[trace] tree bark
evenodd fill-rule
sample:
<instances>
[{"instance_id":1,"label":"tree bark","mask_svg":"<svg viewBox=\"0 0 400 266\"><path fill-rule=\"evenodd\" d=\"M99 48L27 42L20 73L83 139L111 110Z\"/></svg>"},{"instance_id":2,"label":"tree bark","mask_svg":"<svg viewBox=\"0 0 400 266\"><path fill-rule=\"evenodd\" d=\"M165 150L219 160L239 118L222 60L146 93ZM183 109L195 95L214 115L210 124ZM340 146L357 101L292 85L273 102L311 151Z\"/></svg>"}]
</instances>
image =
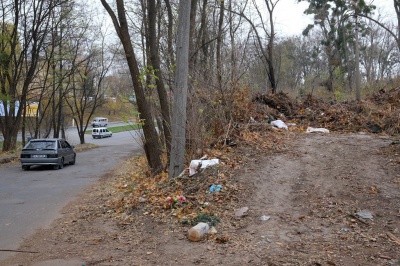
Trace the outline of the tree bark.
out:
<instances>
[{"instance_id":1,"label":"tree bark","mask_svg":"<svg viewBox=\"0 0 400 266\"><path fill-rule=\"evenodd\" d=\"M222 91L222 61L221 48L223 40L223 33L222 26L223 28L224 9L225 11L224 3L225 5L224 0L220 0L220 10L218 24L218 30L217 45L216 50L217 56L216 54L217 66L217 72L216 70L217 76L218 86L221 91Z\"/></svg>"},{"instance_id":2,"label":"tree bark","mask_svg":"<svg viewBox=\"0 0 400 266\"><path fill-rule=\"evenodd\" d=\"M185 158L186 130L186 113L187 91L189 55L190 17L190 13L191 1L180 1L179 6L178 32L177 35L177 57L176 80L176 84L174 92L174 98L172 118L172 142L171 153L170 170L169 175L171 179L181 174L184 168Z\"/></svg>"},{"instance_id":3,"label":"tree bark","mask_svg":"<svg viewBox=\"0 0 400 266\"><path fill-rule=\"evenodd\" d=\"M123 46L133 85L136 96L138 109L142 119L144 119L143 129L144 137L144 148L147 160L153 174L161 173L162 169L161 154L162 150L160 146L153 119L147 103L142 85L140 81L140 75L139 68L134 51L132 46L127 19L126 18L124 2L123 0L116 0L118 19L114 12L105 0L100 0L103 6L111 17L118 36Z\"/></svg>"},{"instance_id":4,"label":"tree bark","mask_svg":"<svg viewBox=\"0 0 400 266\"><path fill-rule=\"evenodd\" d=\"M156 77L156 85L160 103L162 119L162 126L165 140L167 155L168 160L170 156L171 142L171 128L170 109L168 97L165 87L163 78L162 73L159 52L159 47L157 46L158 40L156 30L156 21L157 13L155 0L148 0L148 39L150 50L150 61L153 67Z\"/></svg>"}]
</instances>

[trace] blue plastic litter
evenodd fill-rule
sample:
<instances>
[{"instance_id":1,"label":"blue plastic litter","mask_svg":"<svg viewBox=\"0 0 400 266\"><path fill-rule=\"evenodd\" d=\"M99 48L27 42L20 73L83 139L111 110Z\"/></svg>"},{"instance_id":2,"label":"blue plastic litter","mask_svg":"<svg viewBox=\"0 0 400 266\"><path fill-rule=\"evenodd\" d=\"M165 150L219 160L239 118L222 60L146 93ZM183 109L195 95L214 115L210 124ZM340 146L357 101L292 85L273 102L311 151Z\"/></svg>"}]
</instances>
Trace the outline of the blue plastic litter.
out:
<instances>
[{"instance_id":1,"label":"blue plastic litter","mask_svg":"<svg viewBox=\"0 0 400 266\"><path fill-rule=\"evenodd\" d=\"M218 185L212 184L209 191L211 192L209 193L219 192L221 191L223 187L222 185Z\"/></svg>"}]
</instances>

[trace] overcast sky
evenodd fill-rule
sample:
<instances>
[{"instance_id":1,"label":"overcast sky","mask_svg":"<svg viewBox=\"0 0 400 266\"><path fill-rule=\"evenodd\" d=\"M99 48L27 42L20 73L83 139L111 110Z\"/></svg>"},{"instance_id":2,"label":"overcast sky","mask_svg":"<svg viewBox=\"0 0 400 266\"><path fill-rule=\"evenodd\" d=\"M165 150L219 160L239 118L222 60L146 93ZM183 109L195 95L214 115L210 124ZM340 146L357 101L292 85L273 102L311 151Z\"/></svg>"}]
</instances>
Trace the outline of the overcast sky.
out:
<instances>
[{"instance_id":1,"label":"overcast sky","mask_svg":"<svg viewBox=\"0 0 400 266\"><path fill-rule=\"evenodd\" d=\"M280 0L276 7L275 14L275 21L277 30L280 34L287 35L296 35L300 34L304 29L312 20L312 16L307 16L302 14L309 4L305 2L297 3L297 0ZM393 5L393 0L374 0L373 3L378 9L382 9L387 15L386 17L390 17L395 18L395 13Z\"/></svg>"}]
</instances>

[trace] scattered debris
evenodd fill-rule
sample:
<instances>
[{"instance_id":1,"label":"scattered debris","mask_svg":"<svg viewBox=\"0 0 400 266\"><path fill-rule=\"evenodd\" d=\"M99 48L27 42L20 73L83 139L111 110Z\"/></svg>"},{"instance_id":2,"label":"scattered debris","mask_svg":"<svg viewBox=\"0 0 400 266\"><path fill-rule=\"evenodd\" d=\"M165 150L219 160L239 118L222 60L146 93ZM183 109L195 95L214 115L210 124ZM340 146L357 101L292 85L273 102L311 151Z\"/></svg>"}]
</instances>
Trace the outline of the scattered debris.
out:
<instances>
[{"instance_id":1,"label":"scattered debris","mask_svg":"<svg viewBox=\"0 0 400 266\"><path fill-rule=\"evenodd\" d=\"M323 128L318 128L308 127L306 131L306 133L329 133L331 132L327 129Z\"/></svg>"},{"instance_id":2,"label":"scattered debris","mask_svg":"<svg viewBox=\"0 0 400 266\"><path fill-rule=\"evenodd\" d=\"M208 233L210 234L214 234L213 235L217 233L217 231L215 227L213 226L212 226L209 231Z\"/></svg>"},{"instance_id":3,"label":"scattered debris","mask_svg":"<svg viewBox=\"0 0 400 266\"><path fill-rule=\"evenodd\" d=\"M358 217L365 219L373 219L373 217L372 213L368 210L364 210L357 212L355 215Z\"/></svg>"},{"instance_id":4,"label":"scattered debris","mask_svg":"<svg viewBox=\"0 0 400 266\"><path fill-rule=\"evenodd\" d=\"M138 198L139 202L144 202L147 200L145 198L141 197Z\"/></svg>"},{"instance_id":5,"label":"scattered debris","mask_svg":"<svg viewBox=\"0 0 400 266\"><path fill-rule=\"evenodd\" d=\"M268 221L270 218L270 216L269 216L264 215L260 217L260 220L263 221Z\"/></svg>"},{"instance_id":6,"label":"scattered debris","mask_svg":"<svg viewBox=\"0 0 400 266\"><path fill-rule=\"evenodd\" d=\"M188 232L188 238L190 241L197 242L202 240L208 232L209 232L210 228L208 224L203 222L200 222L195 226L189 229Z\"/></svg>"},{"instance_id":7,"label":"scattered debris","mask_svg":"<svg viewBox=\"0 0 400 266\"><path fill-rule=\"evenodd\" d=\"M218 185L212 184L209 190L211 192L209 193L219 192L221 191L223 187L222 185Z\"/></svg>"},{"instance_id":8,"label":"scattered debris","mask_svg":"<svg viewBox=\"0 0 400 266\"><path fill-rule=\"evenodd\" d=\"M288 130L288 126L281 120L274 120L276 121L271 121L271 125L275 127L280 129L283 128L287 130Z\"/></svg>"},{"instance_id":9,"label":"scattered debris","mask_svg":"<svg viewBox=\"0 0 400 266\"><path fill-rule=\"evenodd\" d=\"M203 160L199 159L201 160L192 160L189 167L189 176L192 176L199 172L200 169L204 169L211 166L218 165L219 163L219 159Z\"/></svg>"}]
</instances>

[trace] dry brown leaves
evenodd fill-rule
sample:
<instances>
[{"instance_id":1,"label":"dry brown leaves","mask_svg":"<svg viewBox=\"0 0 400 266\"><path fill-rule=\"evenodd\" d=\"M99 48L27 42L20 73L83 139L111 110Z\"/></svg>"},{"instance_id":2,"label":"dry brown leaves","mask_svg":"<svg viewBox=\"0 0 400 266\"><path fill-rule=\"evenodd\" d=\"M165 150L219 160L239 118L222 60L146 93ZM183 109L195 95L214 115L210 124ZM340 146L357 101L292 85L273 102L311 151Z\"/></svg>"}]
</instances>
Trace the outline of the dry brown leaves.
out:
<instances>
[{"instance_id":1,"label":"dry brown leaves","mask_svg":"<svg viewBox=\"0 0 400 266\"><path fill-rule=\"evenodd\" d=\"M132 223L140 216L148 216L157 221L165 222L170 221L192 224L196 217L206 214L212 215L221 219L230 219L233 214L225 210L235 210L241 196L246 193L241 185L235 180L237 171L249 157L256 153L271 151L278 151L284 149L284 140L290 133L283 130L274 131L270 129L256 132L249 130L255 127L243 127L232 132L236 145L232 147L220 142L212 148L204 150L209 159L218 158L220 162L219 166L210 167L191 177L186 173L180 177L171 179L166 172L150 178L150 172L146 165L145 156L133 158L127 162L125 168L130 170L120 174L116 179L112 199L107 202L106 206L116 219L122 224ZM221 192L210 192L210 188L213 184L222 186Z\"/></svg>"},{"instance_id":2,"label":"dry brown leaves","mask_svg":"<svg viewBox=\"0 0 400 266\"><path fill-rule=\"evenodd\" d=\"M203 155L207 154L209 159L218 158L221 163L216 167L211 167L191 177L186 174L178 178L170 179L167 172L151 177L144 156L133 159L127 163L129 170L118 177L114 187L113 198L106 205L122 223L133 222L138 216L143 215L149 216L158 221L172 221L190 223L198 216L202 214L211 214L217 217L228 219L227 209L234 209L245 192L235 178L236 171L245 163L247 159L257 153L284 151L286 139L295 137L291 131L304 131L307 126L324 127L333 131L360 131L364 130L394 134L400 134L399 115L400 105L399 88L389 92L382 92L378 95L359 103L354 102L337 104L329 104L321 100L308 96L301 102L291 99L285 93L279 93L273 96L269 95L257 95L253 100L245 115L255 118L249 123L249 117L239 117L239 122L233 127L226 125L229 134L224 133L222 141L220 137L213 141L212 148L203 148ZM277 130L272 128L268 122L272 119L279 119L297 124L296 128L291 126L288 130ZM210 193L210 188L213 184L222 186L222 191ZM229 145L223 138L233 139L234 145Z\"/></svg>"},{"instance_id":3,"label":"dry brown leaves","mask_svg":"<svg viewBox=\"0 0 400 266\"><path fill-rule=\"evenodd\" d=\"M332 131L354 132L365 131L373 133L386 133L390 135L400 134L400 87L386 91L382 90L368 97L364 100L360 102L355 101L331 104L307 94L300 102L289 98L285 93L279 93L275 95L258 95L253 98L253 103L258 103L262 107L254 108L258 113L253 115L263 120L270 118L286 121L291 121L303 126L322 127L326 128Z\"/></svg>"}]
</instances>

